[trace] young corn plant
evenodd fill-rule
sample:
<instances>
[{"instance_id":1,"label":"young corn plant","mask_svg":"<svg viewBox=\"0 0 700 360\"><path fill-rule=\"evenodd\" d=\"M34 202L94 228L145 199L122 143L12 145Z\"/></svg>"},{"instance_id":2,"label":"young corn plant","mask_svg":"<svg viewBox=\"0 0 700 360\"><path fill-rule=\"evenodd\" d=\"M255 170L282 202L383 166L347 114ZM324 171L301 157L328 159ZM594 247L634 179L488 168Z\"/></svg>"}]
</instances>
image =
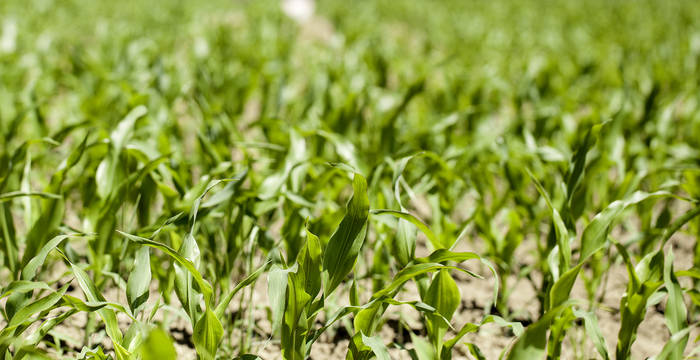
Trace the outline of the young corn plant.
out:
<instances>
[{"instance_id":1,"label":"young corn plant","mask_svg":"<svg viewBox=\"0 0 700 360\"><path fill-rule=\"evenodd\" d=\"M203 198L214 186L218 185L221 181L213 181L195 201L191 213L190 230L185 236L178 251L165 244L154 240L120 232L119 233L127 239L142 246L138 252L134 268L127 284L127 295L131 309L138 309L147 299L149 295L149 286L151 278L149 256L149 248L154 248L163 252L171 258L175 271L175 292L186 313L193 331L192 339L199 358L204 359L215 359L224 334L224 329L222 323L226 310L234 296L243 288L255 282L258 277L266 270L268 263L264 264L249 275L233 288L221 294L218 303L213 298L213 288L210 282L206 280L197 268L201 268L199 259L200 251L194 235L197 217ZM156 237L161 230L157 230L152 237ZM205 204L212 205L211 201Z\"/></svg>"},{"instance_id":2,"label":"young corn plant","mask_svg":"<svg viewBox=\"0 0 700 360\"><path fill-rule=\"evenodd\" d=\"M282 354L285 359L304 359L308 357L312 345L320 333L314 328L317 315L323 309L324 299L332 294L354 267L366 236L369 206L366 181L362 175L355 174L353 180L353 195L347 205L346 213L324 249L318 237L306 229L306 240L292 266L285 268L274 264L268 276L268 293L271 298L273 332L281 334Z\"/></svg>"}]
</instances>

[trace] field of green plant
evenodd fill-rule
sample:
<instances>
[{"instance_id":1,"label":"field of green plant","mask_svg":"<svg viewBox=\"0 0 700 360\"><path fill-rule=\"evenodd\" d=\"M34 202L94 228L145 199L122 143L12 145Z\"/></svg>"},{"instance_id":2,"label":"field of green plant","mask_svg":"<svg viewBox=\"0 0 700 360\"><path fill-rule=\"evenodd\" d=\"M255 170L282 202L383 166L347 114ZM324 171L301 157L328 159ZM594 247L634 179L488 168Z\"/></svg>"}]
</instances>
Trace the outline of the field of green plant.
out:
<instances>
[{"instance_id":1,"label":"field of green plant","mask_svg":"<svg viewBox=\"0 0 700 360\"><path fill-rule=\"evenodd\" d=\"M683 359L700 357L700 120L700 2L688 0L612 0L554 1L407 0L317 1L312 17L288 17L278 0L153 0L4 0L0 2L0 358L5 359L267 359L438 360L461 359Z\"/></svg>"}]
</instances>

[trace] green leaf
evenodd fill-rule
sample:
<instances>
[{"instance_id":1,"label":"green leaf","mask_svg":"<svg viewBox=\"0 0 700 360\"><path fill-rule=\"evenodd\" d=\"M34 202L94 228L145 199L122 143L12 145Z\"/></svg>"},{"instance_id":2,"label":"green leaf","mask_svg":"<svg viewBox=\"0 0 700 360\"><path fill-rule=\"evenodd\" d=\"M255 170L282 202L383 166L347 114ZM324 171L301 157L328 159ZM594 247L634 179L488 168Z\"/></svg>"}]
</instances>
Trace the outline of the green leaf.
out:
<instances>
[{"instance_id":1,"label":"green leaf","mask_svg":"<svg viewBox=\"0 0 700 360\"><path fill-rule=\"evenodd\" d=\"M405 268L395 275L392 282L373 294L370 303L364 305L359 313L354 320L354 324L356 331L360 331L371 334L374 330L374 326L383 313L386 308L382 303L391 303L392 299L398 291L406 282L429 272L452 269L461 271L470 274L470 272L461 268L434 263L424 263L411 265ZM446 323L449 327L449 322L441 313L435 313Z\"/></svg>"},{"instance_id":2,"label":"green leaf","mask_svg":"<svg viewBox=\"0 0 700 360\"><path fill-rule=\"evenodd\" d=\"M537 190L544 199L547 206L551 214L558 246L559 254L559 271L566 271L569 267L571 256L569 233L567 228L557 209L553 205L547 193L541 184L530 171L529 169L525 169L535 185Z\"/></svg>"},{"instance_id":3,"label":"green leaf","mask_svg":"<svg viewBox=\"0 0 700 360\"><path fill-rule=\"evenodd\" d=\"M570 297L570 293L575 283L577 277L584 263L582 262L565 272L552 286L549 292L549 309L556 307L565 302Z\"/></svg>"},{"instance_id":4,"label":"green leaf","mask_svg":"<svg viewBox=\"0 0 700 360\"><path fill-rule=\"evenodd\" d=\"M668 295L664 314L667 324L672 336L688 327L687 318L687 310L684 302L682 289L678 281L673 272L673 255L672 250L667 256L664 268L664 282ZM669 356L670 359L677 360L683 359L683 352L687 343L687 337L678 341L678 347Z\"/></svg>"},{"instance_id":5,"label":"green leaf","mask_svg":"<svg viewBox=\"0 0 700 360\"><path fill-rule=\"evenodd\" d=\"M366 235L369 206L369 202L367 192L367 184L365 178L359 174L355 174L353 182L353 195L348 203L346 214L337 229L331 237L325 251L323 264L324 286L324 292L325 296L329 296L353 269Z\"/></svg>"},{"instance_id":6,"label":"green leaf","mask_svg":"<svg viewBox=\"0 0 700 360\"><path fill-rule=\"evenodd\" d=\"M138 106L131 110L117 126L111 134L110 137L111 148L109 153L100 163L95 174L95 180L97 193L100 198L105 199L115 192L115 190L121 181L120 173L123 174L122 165L120 159L122 150L129 139L136 121L147 113L146 107L142 106Z\"/></svg>"},{"instance_id":7,"label":"green leaf","mask_svg":"<svg viewBox=\"0 0 700 360\"><path fill-rule=\"evenodd\" d=\"M261 266L236 285L233 289L226 294L219 303L214 311L216 315L222 322L225 311L233 297L242 289L251 284L255 282L260 275L269 268L269 262L268 262Z\"/></svg>"},{"instance_id":8,"label":"green leaf","mask_svg":"<svg viewBox=\"0 0 700 360\"><path fill-rule=\"evenodd\" d=\"M200 311L198 295L193 285L193 274L183 265L175 263L175 288L177 296L187 311L192 320L196 319ZM195 269L199 266L199 261L200 251L196 241L191 233L187 233L181 246L178 252L181 256L189 261Z\"/></svg>"},{"instance_id":9,"label":"green leaf","mask_svg":"<svg viewBox=\"0 0 700 360\"><path fill-rule=\"evenodd\" d=\"M322 258L322 251L320 239L306 228L307 241L302 249L300 258L298 260L300 274L303 274L304 280L304 290L312 299L316 297L321 288L322 282L321 276Z\"/></svg>"},{"instance_id":10,"label":"green leaf","mask_svg":"<svg viewBox=\"0 0 700 360\"><path fill-rule=\"evenodd\" d=\"M613 202L600 213L596 215L592 221L586 226L581 237L581 254L579 262L583 262L594 253L602 248L604 244L611 226L619 217L623 210L632 205L637 204L645 200L656 197L671 196L669 192L661 191L650 193L639 191L634 193L624 200L618 200Z\"/></svg>"},{"instance_id":11,"label":"green leaf","mask_svg":"<svg viewBox=\"0 0 700 360\"><path fill-rule=\"evenodd\" d=\"M171 338L166 332L159 328L155 328L150 331L144 342L140 345L140 353L143 360L174 360L178 358Z\"/></svg>"},{"instance_id":12,"label":"green leaf","mask_svg":"<svg viewBox=\"0 0 700 360\"><path fill-rule=\"evenodd\" d=\"M509 327L517 337L522 335L524 331L521 323L517 322L509 322L498 316L490 314L483 318L479 324L469 323L464 324L454 337L449 340L445 341L440 356L440 360L447 360L452 358L452 349L466 334L476 332L482 326L489 323L495 323L502 327Z\"/></svg>"},{"instance_id":13,"label":"green leaf","mask_svg":"<svg viewBox=\"0 0 700 360\"><path fill-rule=\"evenodd\" d=\"M427 257L415 259L415 263L441 263L449 261L461 262L474 259L480 260L482 264L488 267L494 277L493 285L494 289L493 294L493 304L495 304L498 297L499 287L499 277L498 273L492 264L486 259L473 252L455 252L445 249L437 249ZM482 279L482 276L479 275L466 270L460 269L460 270L465 272L476 278Z\"/></svg>"},{"instance_id":14,"label":"green leaf","mask_svg":"<svg viewBox=\"0 0 700 360\"><path fill-rule=\"evenodd\" d=\"M211 286L207 281L203 279L201 273L196 269L194 264L189 260L185 258L173 249L167 245L148 239L122 232L117 229L117 232L131 241L158 249L162 251L172 258L177 263L189 272L193 277L204 297L206 302L209 302L213 291Z\"/></svg>"},{"instance_id":15,"label":"green leaf","mask_svg":"<svg viewBox=\"0 0 700 360\"><path fill-rule=\"evenodd\" d=\"M52 309L56 303L57 304L68 289L69 284L66 284L56 292L52 292L48 295L25 306L19 309L11 319L7 325L5 330L14 328L28 320L30 316Z\"/></svg>"},{"instance_id":16,"label":"green leaf","mask_svg":"<svg viewBox=\"0 0 700 360\"><path fill-rule=\"evenodd\" d=\"M471 272L457 267L444 265L436 263L422 263L408 266L395 275L392 282L379 291L374 293L372 297L374 299L386 296L393 297L392 294L402 286L406 282L420 275L437 270L450 269L458 270L474 276Z\"/></svg>"},{"instance_id":17,"label":"green leaf","mask_svg":"<svg viewBox=\"0 0 700 360\"><path fill-rule=\"evenodd\" d=\"M480 360L486 360L486 358L483 354L479 348L479 347L474 344L470 343L466 344L469 351L475 359Z\"/></svg>"},{"instance_id":18,"label":"green leaf","mask_svg":"<svg viewBox=\"0 0 700 360\"><path fill-rule=\"evenodd\" d=\"M680 270L675 272L675 276L678 277L690 277L694 279L700 280L700 269L694 267L690 269L686 270Z\"/></svg>"},{"instance_id":19,"label":"green leaf","mask_svg":"<svg viewBox=\"0 0 700 360\"><path fill-rule=\"evenodd\" d=\"M360 334L362 335L362 341L365 345L369 346L376 357L377 360L391 360L387 349L382 340L379 336L373 336L369 337L364 334Z\"/></svg>"},{"instance_id":20,"label":"green leaf","mask_svg":"<svg viewBox=\"0 0 700 360\"><path fill-rule=\"evenodd\" d=\"M32 259L27 262L22 271L22 276L21 274L23 280L33 280L35 277L39 267L41 267L45 261L46 258L50 252L66 239L70 237L76 235L60 235L55 237L45 244L41 249Z\"/></svg>"},{"instance_id":21,"label":"green leaf","mask_svg":"<svg viewBox=\"0 0 700 360\"><path fill-rule=\"evenodd\" d=\"M617 243L616 245L626 264L630 279L628 283L627 291L620 301L620 310L621 324L616 347L616 358L625 358L629 357L632 345L636 338L638 328L645 317L649 303L649 299L656 294L658 289L663 283L662 279L664 267L663 251L661 250L645 255L635 268L633 266L631 260L624 247Z\"/></svg>"},{"instance_id":22,"label":"green leaf","mask_svg":"<svg viewBox=\"0 0 700 360\"><path fill-rule=\"evenodd\" d=\"M359 306L360 304L360 300L359 295L357 291L357 281L353 279L349 292L349 301L351 305L355 306Z\"/></svg>"},{"instance_id":23,"label":"green leaf","mask_svg":"<svg viewBox=\"0 0 700 360\"><path fill-rule=\"evenodd\" d=\"M675 333L671 337L664 346L659 354L648 359L650 360L661 360L672 359L679 349L684 349L690 333L693 329L697 327L697 323L695 325L685 328Z\"/></svg>"},{"instance_id":24,"label":"green leaf","mask_svg":"<svg viewBox=\"0 0 700 360\"><path fill-rule=\"evenodd\" d=\"M598 136L605 123L600 124L596 124L588 130L583 141L579 146L571 161L566 182L567 196L568 197L567 201L571 201L576 190L576 188L579 183L584 170L586 160L586 156L591 147L595 144Z\"/></svg>"},{"instance_id":25,"label":"green leaf","mask_svg":"<svg viewBox=\"0 0 700 360\"><path fill-rule=\"evenodd\" d=\"M305 283L304 274L300 271L287 273L288 283L286 297L286 307L283 314L283 322L281 334L282 354L285 359L304 359L307 352L305 335L310 326L308 322L313 320L313 316L314 310L307 306L311 301L311 297L305 290ZM306 310L307 315L305 319L302 316ZM277 314L273 313L273 321ZM299 265L298 261L295 266Z\"/></svg>"},{"instance_id":26,"label":"green leaf","mask_svg":"<svg viewBox=\"0 0 700 360\"><path fill-rule=\"evenodd\" d=\"M437 272L428 289L423 300L427 304L435 308L439 314L449 321L451 320L453 315L460 303L461 295L456 283L450 275L448 270L444 269ZM438 354L440 353L443 342L443 338L447 330L449 325L444 323L443 319L429 315L427 318L427 328L429 336Z\"/></svg>"},{"instance_id":27,"label":"green leaf","mask_svg":"<svg viewBox=\"0 0 700 360\"><path fill-rule=\"evenodd\" d=\"M0 293L0 299L1 299L14 293L26 293L37 289L46 290L52 290L45 282L38 282L32 281L20 280L18 281L14 281L12 282L2 289L2 293Z\"/></svg>"},{"instance_id":28,"label":"green leaf","mask_svg":"<svg viewBox=\"0 0 700 360\"><path fill-rule=\"evenodd\" d=\"M606 342L599 327L597 319L593 312L587 312L579 309L573 308L573 314L579 318L584 319L584 325L586 333L588 337L593 343L599 353L604 360L610 359L608 351Z\"/></svg>"},{"instance_id":29,"label":"green leaf","mask_svg":"<svg viewBox=\"0 0 700 360\"><path fill-rule=\"evenodd\" d=\"M462 262L468 260L477 259L481 260L483 258L476 253L470 252L453 252L449 250L445 249L438 249L431 253L428 257L415 259L415 263L440 263L448 261Z\"/></svg>"},{"instance_id":30,"label":"green leaf","mask_svg":"<svg viewBox=\"0 0 700 360\"><path fill-rule=\"evenodd\" d=\"M563 311L571 306L574 303L570 300L548 311L536 322L528 326L525 331L516 341L510 350L507 356L507 360L520 360L543 359L546 353L547 339L547 332L551 324Z\"/></svg>"},{"instance_id":31,"label":"green leaf","mask_svg":"<svg viewBox=\"0 0 700 360\"><path fill-rule=\"evenodd\" d=\"M70 295L64 295L62 301L61 306L69 306L81 311L90 312L94 312L98 310L106 307L116 311L125 313L128 315L127 311L122 305L115 303L104 301L84 301L81 299L74 297ZM133 317L130 318L133 320Z\"/></svg>"},{"instance_id":32,"label":"green leaf","mask_svg":"<svg viewBox=\"0 0 700 360\"><path fill-rule=\"evenodd\" d=\"M268 295L270 307L272 314L272 330L273 334L277 334L281 327L286 307L286 298L288 282L288 273L297 271L297 263L292 268L284 269L277 265L273 265L268 274Z\"/></svg>"},{"instance_id":33,"label":"green leaf","mask_svg":"<svg viewBox=\"0 0 700 360\"><path fill-rule=\"evenodd\" d=\"M78 312L78 310L72 309L67 311L62 312L60 315L50 318L42 323L38 330L25 339L23 343L25 347L36 347L36 344L40 341L53 329L58 325L64 322L68 318L72 316ZM18 352L17 356L19 357L20 353Z\"/></svg>"},{"instance_id":34,"label":"green leaf","mask_svg":"<svg viewBox=\"0 0 700 360\"><path fill-rule=\"evenodd\" d=\"M18 197L36 197L48 199L61 199L62 197L57 194L48 193L44 192L25 192L17 191L8 193L0 194L0 203L8 201Z\"/></svg>"},{"instance_id":35,"label":"green leaf","mask_svg":"<svg viewBox=\"0 0 700 360\"><path fill-rule=\"evenodd\" d=\"M0 250L3 254L2 255L4 263L10 272L16 276L19 272L19 263L20 261L18 245L18 241L12 216L12 212L9 204L0 204L0 237L2 238L0 241Z\"/></svg>"},{"instance_id":36,"label":"green leaf","mask_svg":"<svg viewBox=\"0 0 700 360\"><path fill-rule=\"evenodd\" d=\"M52 197L42 200L41 212L38 219L33 223L26 237L26 246L22 260L22 264L26 265L31 259L37 255L37 251L46 244L49 238L55 235L63 217L64 211L65 201L62 197L57 199ZM86 136L77 148L74 148L67 157L58 166L52 176L46 192L58 194L62 194L62 188L66 173L77 164L85 151L88 137Z\"/></svg>"},{"instance_id":37,"label":"green leaf","mask_svg":"<svg viewBox=\"0 0 700 360\"><path fill-rule=\"evenodd\" d=\"M47 240L56 233L64 214L64 198L57 199L49 198L42 201L41 213L38 219L35 221L26 237L26 246L24 254L22 258L22 264L26 265L30 259L36 256L39 249L45 245Z\"/></svg>"},{"instance_id":38,"label":"green leaf","mask_svg":"<svg viewBox=\"0 0 700 360\"><path fill-rule=\"evenodd\" d=\"M447 247L442 244L438 238L426 224L412 214L406 212L393 210L383 209L379 209L377 210L373 210L370 212L374 215L379 215L386 214L394 216L405 221L407 221L414 225L423 232L430 242L435 249L441 249Z\"/></svg>"},{"instance_id":39,"label":"green leaf","mask_svg":"<svg viewBox=\"0 0 700 360\"><path fill-rule=\"evenodd\" d=\"M403 219L399 219L397 225L395 238L390 244L390 250L400 266L406 266L409 262L413 260L415 254L416 240L416 231L414 226L409 222Z\"/></svg>"},{"instance_id":40,"label":"green leaf","mask_svg":"<svg viewBox=\"0 0 700 360\"><path fill-rule=\"evenodd\" d=\"M662 242L661 240L662 245L666 243L671 237L674 233L678 231L681 227L694 218L700 215L700 206L696 206L696 207L686 213L682 216L677 219L671 224L668 226L664 232Z\"/></svg>"},{"instance_id":41,"label":"green leaf","mask_svg":"<svg viewBox=\"0 0 700 360\"><path fill-rule=\"evenodd\" d=\"M71 264L71 268L86 298L90 302L105 302L104 298L98 290L92 280L84 270L73 264ZM102 308L97 311L105 324L106 331L115 346L120 344L122 340L122 334L119 328L115 312L107 308ZM117 358L120 358L119 353Z\"/></svg>"},{"instance_id":42,"label":"green leaf","mask_svg":"<svg viewBox=\"0 0 700 360\"><path fill-rule=\"evenodd\" d=\"M414 346L414 350L418 360L432 360L436 359L436 355L435 350L431 344L423 338L416 335L410 331L411 341Z\"/></svg>"},{"instance_id":43,"label":"green leaf","mask_svg":"<svg viewBox=\"0 0 700 360\"><path fill-rule=\"evenodd\" d=\"M195 324L193 332L193 341L197 352L201 359L206 360L211 360L215 359L218 346L222 339L223 335L223 328L213 311L207 309L201 317Z\"/></svg>"},{"instance_id":44,"label":"green leaf","mask_svg":"<svg viewBox=\"0 0 700 360\"><path fill-rule=\"evenodd\" d=\"M134 263L134 267L128 278L126 292L129 305L134 315L138 312L140 308L147 300L149 296L149 287L151 280L151 273L149 249L148 247L142 247L137 251Z\"/></svg>"},{"instance_id":45,"label":"green leaf","mask_svg":"<svg viewBox=\"0 0 700 360\"><path fill-rule=\"evenodd\" d=\"M79 360L114 360L110 355L106 355L101 347L97 346L96 348L92 349L88 349L87 347L83 347L83 348L79 355Z\"/></svg>"}]
</instances>

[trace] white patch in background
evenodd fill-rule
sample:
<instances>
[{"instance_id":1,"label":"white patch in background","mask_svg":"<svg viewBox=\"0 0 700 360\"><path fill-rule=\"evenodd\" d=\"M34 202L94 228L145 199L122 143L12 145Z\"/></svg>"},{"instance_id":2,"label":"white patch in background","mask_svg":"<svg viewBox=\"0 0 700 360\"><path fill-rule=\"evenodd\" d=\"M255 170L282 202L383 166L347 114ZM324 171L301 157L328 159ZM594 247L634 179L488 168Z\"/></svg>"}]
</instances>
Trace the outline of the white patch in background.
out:
<instances>
[{"instance_id":1,"label":"white patch in background","mask_svg":"<svg viewBox=\"0 0 700 360\"><path fill-rule=\"evenodd\" d=\"M106 37L109 36L110 30L110 25L107 20L103 18L99 18L95 23L95 33L98 38Z\"/></svg>"},{"instance_id":2,"label":"white patch in background","mask_svg":"<svg viewBox=\"0 0 700 360\"><path fill-rule=\"evenodd\" d=\"M695 54L699 54L700 52L700 33L696 33L691 36L690 41L690 45L691 51Z\"/></svg>"},{"instance_id":3,"label":"white patch in background","mask_svg":"<svg viewBox=\"0 0 700 360\"><path fill-rule=\"evenodd\" d=\"M210 52L210 48L208 43L206 39L202 36L199 36L195 38L194 43L194 48L193 46L194 53L197 58L204 58L208 56Z\"/></svg>"},{"instance_id":4,"label":"white patch in background","mask_svg":"<svg viewBox=\"0 0 700 360\"><path fill-rule=\"evenodd\" d=\"M389 110L397 104L398 104L398 99L397 99L393 96L389 94L384 94L378 99L377 104L377 108L380 112L384 112Z\"/></svg>"},{"instance_id":5,"label":"white patch in background","mask_svg":"<svg viewBox=\"0 0 700 360\"><path fill-rule=\"evenodd\" d=\"M2 28L2 34L0 38L0 53L13 53L16 48L16 43L18 31L16 22L13 18L9 18L4 21Z\"/></svg>"},{"instance_id":6,"label":"white patch in background","mask_svg":"<svg viewBox=\"0 0 700 360\"><path fill-rule=\"evenodd\" d=\"M48 52L50 49L53 42L53 38L49 32L42 32L38 37L36 41L36 48L43 52Z\"/></svg>"},{"instance_id":7,"label":"white patch in background","mask_svg":"<svg viewBox=\"0 0 700 360\"><path fill-rule=\"evenodd\" d=\"M315 7L314 0L282 0L281 6L284 13L291 18L299 22L305 22L311 19L314 13Z\"/></svg>"}]
</instances>

